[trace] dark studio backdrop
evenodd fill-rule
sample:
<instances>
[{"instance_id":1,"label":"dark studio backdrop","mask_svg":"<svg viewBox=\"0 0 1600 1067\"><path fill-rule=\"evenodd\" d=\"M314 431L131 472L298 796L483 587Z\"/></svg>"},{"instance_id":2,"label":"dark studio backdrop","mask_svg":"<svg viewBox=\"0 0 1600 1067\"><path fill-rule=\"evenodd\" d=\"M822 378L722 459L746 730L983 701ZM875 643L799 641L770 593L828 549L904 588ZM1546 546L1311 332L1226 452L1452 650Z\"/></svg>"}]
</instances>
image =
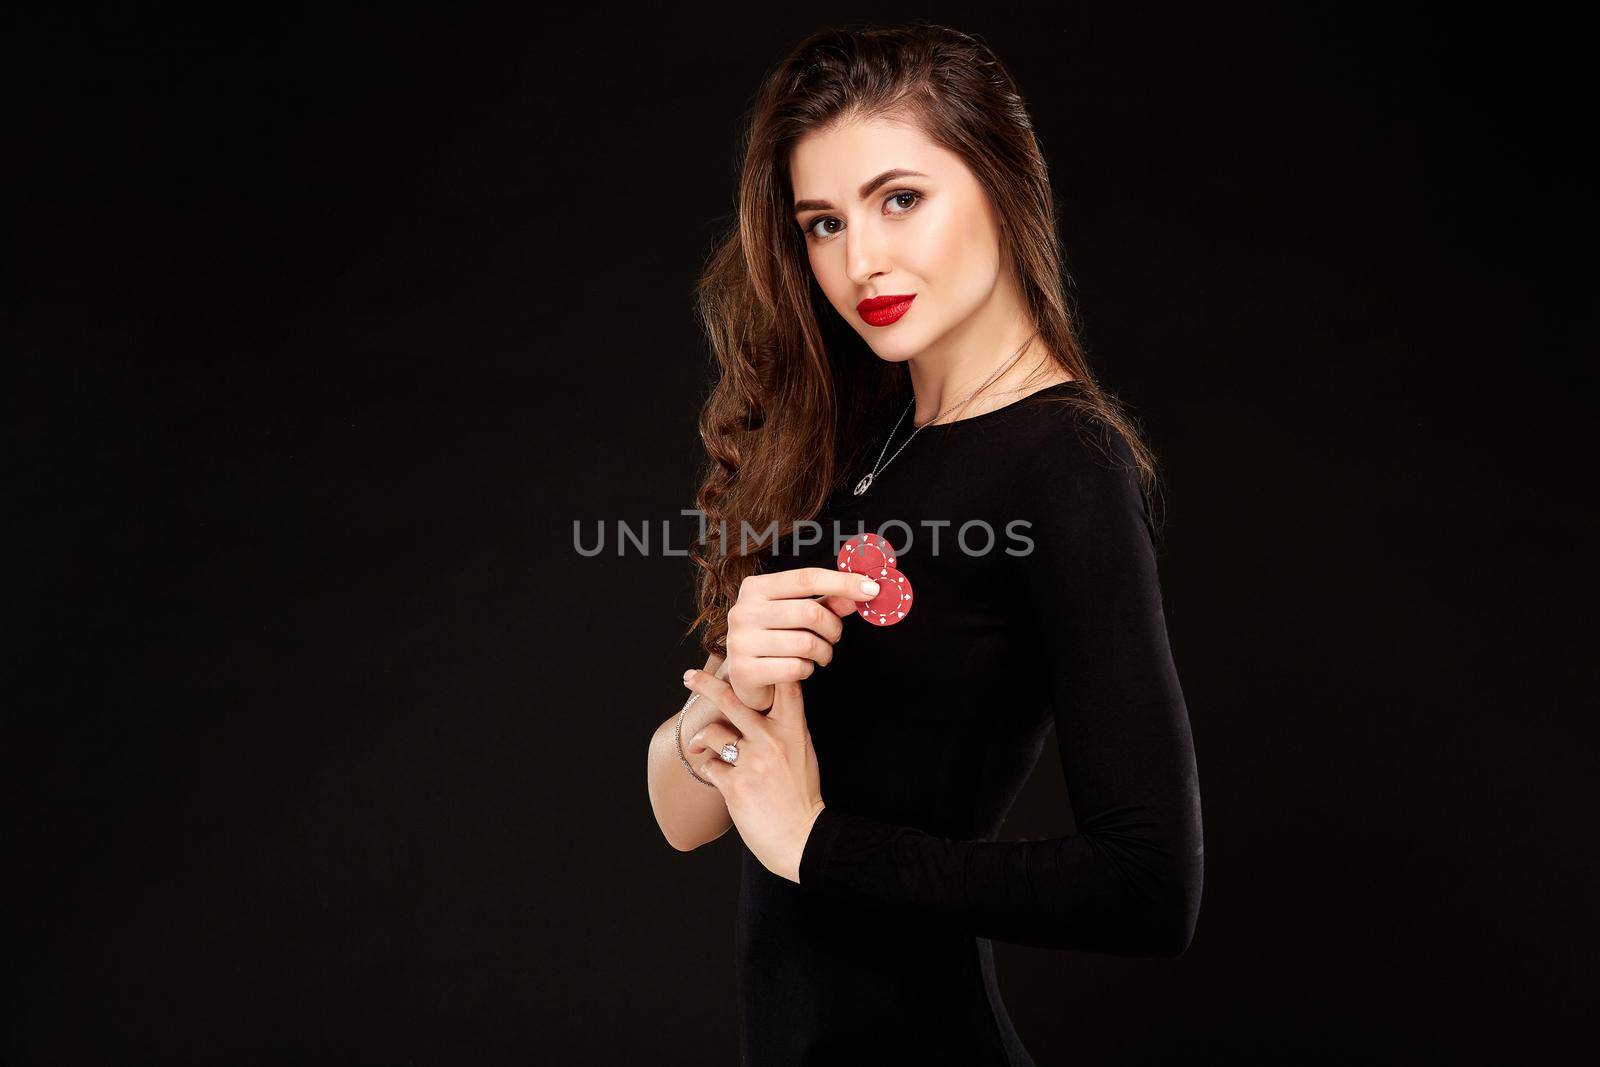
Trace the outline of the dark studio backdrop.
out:
<instances>
[{"instance_id":1,"label":"dark studio backdrop","mask_svg":"<svg viewBox=\"0 0 1600 1067\"><path fill-rule=\"evenodd\" d=\"M670 6L574 14L517 4L319 9L38 4L6 10L7 162L4 249L6 661L0 776L5 791L2 1062L734 1063L734 840L680 855L654 824L643 775L650 733L683 702L693 567L681 556L578 556L572 523L673 523L683 547L700 453L694 417L710 371L689 299L694 277L731 208L738 123L763 73L806 31L852 17L904 18L899 9ZM985 36L1022 84L1050 162L1093 369L1140 419L1163 463L1162 588L1197 747L1208 853L1204 904L1192 948L1172 962L995 946L1001 987L1020 1032L1041 1063L1548 1062L1584 1035L1596 945L1590 562L1596 519L1578 463L1593 421L1592 271L1577 249L1594 217L1590 176L1576 168L1591 29L1527 9L1481 17L1262 5L1211 12L1074 4L1025 11L980 4L915 12ZM1004 835L1039 838L1071 829L1058 762L1050 744Z\"/></svg>"}]
</instances>

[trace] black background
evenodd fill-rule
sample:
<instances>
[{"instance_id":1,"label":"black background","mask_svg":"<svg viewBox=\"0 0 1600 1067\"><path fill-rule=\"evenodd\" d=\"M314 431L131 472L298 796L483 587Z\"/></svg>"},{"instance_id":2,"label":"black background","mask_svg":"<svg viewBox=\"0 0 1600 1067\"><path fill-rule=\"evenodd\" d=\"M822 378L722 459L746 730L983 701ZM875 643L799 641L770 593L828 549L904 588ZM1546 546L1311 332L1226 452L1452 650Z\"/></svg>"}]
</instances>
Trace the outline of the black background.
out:
<instances>
[{"instance_id":1,"label":"black background","mask_svg":"<svg viewBox=\"0 0 1600 1067\"><path fill-rule=\"evenodd\" d=\"M331 10L118 4L72 13L38 5L8 11L5 365L6 648L3 1058L6 1063L266 1061L734 1063L732 837L685 855L665 844L645 796L645 745L683 700L692 569L682 557L577 555L572 523L687 523L699 450L694 416L710 370L689 302L695 275L731 208L738 122L762 75L805 31L850 17L904 18L894 7L667 6L561 14L513 4ZM1079 4L1033 10L977 5L914 12L985 36L1023 86L1050 162L1094 371L1139 416L1164 465L1163 586L1199 755L1208 853L1206 898L1192 949L1178 961L1128 960L996 945L1000 982L1018 1028L1041 1063L1540 1061L1583 1030L1596 947L1590 571L1595 515L1578 462L1593 426L1591 182L1573 153L1594 132L1584 89L1593 29L1526 8L1477 19L1259 5L1219 15ZM1070 829L1050 745L1006 832L1041 837Z\"/></svg>"}]
</instances>

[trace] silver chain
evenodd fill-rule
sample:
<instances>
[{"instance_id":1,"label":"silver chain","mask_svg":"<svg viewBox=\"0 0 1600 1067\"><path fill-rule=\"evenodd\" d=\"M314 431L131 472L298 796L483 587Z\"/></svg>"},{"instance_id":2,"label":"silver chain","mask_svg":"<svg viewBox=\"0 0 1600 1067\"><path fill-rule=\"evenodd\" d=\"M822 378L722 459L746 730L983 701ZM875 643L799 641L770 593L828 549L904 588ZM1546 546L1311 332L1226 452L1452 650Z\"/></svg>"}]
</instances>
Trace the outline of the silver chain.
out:
<instances>
[{"instance_id":1,"label":"silver chain","mask_svg":"<svg viewBox=\"0 0 1600 1067\"><path fill-rule=\"evenodd\" d=\"M684 717L688 709L701 695L697 692L693 692L683 706L677 719L676 731L677 743L677 751L681 762L690 775L698 782L705 786L715 788L715 784L697 775L687 759L683 746L681 734Z\"/></svg>"},{"instance_id":2,"label":"silver chain","mask_svg":"<svg viewBox=\"0 0 1600 1067\"><path fill-rule=\"evenodd\" d=\"M885 463L883 455L899 426L914 407L915 395L890 433L874 467L854 488L853 495L859 496L864 494L880 471L888 466L923 428L936 422L945 415L971 400L996 380L1015 363L1028 344L1037 335L1037 331L1022 343L1012 357L982 384L962 399L917 428Z\"/></svg>"}]
</instances>

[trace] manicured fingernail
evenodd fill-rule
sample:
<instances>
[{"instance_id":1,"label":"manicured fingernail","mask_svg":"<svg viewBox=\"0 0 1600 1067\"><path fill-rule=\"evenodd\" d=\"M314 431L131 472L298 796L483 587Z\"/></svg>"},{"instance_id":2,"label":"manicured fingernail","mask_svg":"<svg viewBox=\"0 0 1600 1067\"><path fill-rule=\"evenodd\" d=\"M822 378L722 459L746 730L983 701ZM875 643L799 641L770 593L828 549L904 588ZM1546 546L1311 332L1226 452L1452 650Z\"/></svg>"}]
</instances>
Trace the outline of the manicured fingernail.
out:
<instances>
[{"instance_id":1,"label":"manicured fingernail","mask_svg":"<svg viewBox=\"0 0 1600 1067\"><path fill-rule=\"evenodd\" d=\"M869 596L876 596L879 591L879 585L875 581L868 579L864 579L861 583L861 591Z\"/></svg>"},{"instance_id":2,"label":"manicured fingernail","mask_svg":"<svg viewBox=\"0 0 1600 1067\"><path fill-rule=\"evenodd\" d=\"M683 681L687 683L690 680L694 673L694 669L691 668L685 671L683 677Z\"/></svg>"}]
</instances>

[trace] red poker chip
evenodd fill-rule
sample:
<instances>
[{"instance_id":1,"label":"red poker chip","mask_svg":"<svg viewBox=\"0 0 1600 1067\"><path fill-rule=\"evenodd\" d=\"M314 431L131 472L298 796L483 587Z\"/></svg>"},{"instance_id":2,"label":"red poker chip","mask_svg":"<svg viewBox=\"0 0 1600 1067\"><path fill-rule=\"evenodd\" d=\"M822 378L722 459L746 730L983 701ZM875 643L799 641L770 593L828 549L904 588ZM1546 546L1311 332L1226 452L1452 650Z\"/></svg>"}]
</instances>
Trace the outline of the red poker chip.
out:
<instances>
[{"instance_id":1,"label":"red poker chip","mask_svg":"<svg viewBox=\"0 0 1600 1067\"><path fill-rule=\"evenodd\" d=\"M879 594L869 601L858 603L858 612L867 622L882 626L889 626L901 621L909 614L913 601L913 591L910 581L903 573L892 567L887 567L883 575L875 577L880 587Z\"/></svg>"},{"instance_id":2,"label":"red poker chip","mask_svg":"<svg viewBox=\"0 0 1600 1067\"><path fill-rule=\"evenodd\" d=\"M841 549L838 559L838 568L843 571L852 572L879 580L897 565L894 547L877 533L867 532L850 539Z\"/></svg>"}]
</instances>

